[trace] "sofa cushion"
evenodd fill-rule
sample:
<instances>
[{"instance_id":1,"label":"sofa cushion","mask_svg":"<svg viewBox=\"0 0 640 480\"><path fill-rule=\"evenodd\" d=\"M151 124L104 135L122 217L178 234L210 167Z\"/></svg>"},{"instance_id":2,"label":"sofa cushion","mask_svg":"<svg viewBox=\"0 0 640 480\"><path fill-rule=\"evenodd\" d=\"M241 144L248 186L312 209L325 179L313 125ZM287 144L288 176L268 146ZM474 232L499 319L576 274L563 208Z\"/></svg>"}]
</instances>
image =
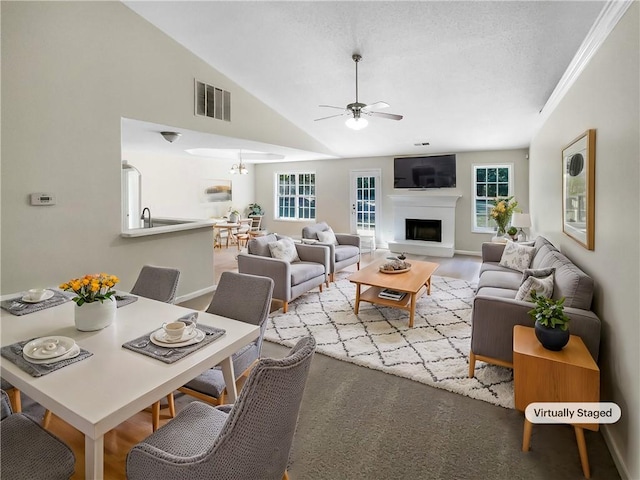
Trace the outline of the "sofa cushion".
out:
<instances>
[{"instance_id":1,"label":"sofa cushion","mask_svg":"<svg viewBox=\"0 0 640 480\"><path fill-rule=\"evenodd\" d=\"M325 274L324 266L321 264L309 262L293 262L290 267L291 275L291 285L294 286L298 285L304 282Z\"/></svg>"},{"instance_id":2,"label":"sofa cushion","mask_svg":"<svg viewBox=\"0 0 640 480\"><path fill-rule=\"evenodd\" d=\"M525 301L532 302L532 292L535 291L537 295L552 298L554 287L554 274L552 270L547 276L543 277L529 276L524 280L517 293L515 299Z\"/></svg>"},{"instance_id":3,"label":"sofa cushion","mask_svg":"<svg viewBox=\"0 0 640 480\"><path fill-rule=\"evenodd\" d=\"M485 287L506 288L512 290L517 291L522 282L522 274L519 272L511 270L513 271L486 271L480 276L478 284L478 289Z\"/></svg>"},{"instance_id":4,"label":"sofa cushion","mask_svg":"<svg viewBox=\"0 0 640 480\"><path fill-rule=\"evenodd\" d=\"M262 236L253 238L248 242L247 246L247 250L249 254L259 255L260 256L271 257L271 253L269 247L269 243L278 241L277 237L273 234L269 234Z\"/></svg>"},{"instance_id":5,"label":"sofa cushion","mask_svg":"<svg viewBox=\"0 0 640 480\"><path fill-rule=\"evenodd\" d=\"M335 248L335 261L338 262L352 258L358 255L360 251L359 248L351 245L337 245Z\"/></svg>"},{"instance_id":6,"label":"sofa cushion","mask_svg":"<svg viewBox=\"0 0 640 480\"><path fill-rule=\"evenodd\" d=\"M328 229L328 230L316 232L319 241L323 243L329 244L338 245L338 243L335 234L331 228Z\"/></svg>"},{"instance_id":7,"label":"sofa cushion","mask_svg":"<svg viewBox=\"0 0 640 480\"><path fill-rule=\"evenodd\" d=\"M542 278L546 277L555 272L555 268L551 267L550 268L532 269L525 269L522 276L522 284L528 277L532 276L538 278Z\"/></svg>"},{"instance_id":8,"label":"sofa cushion","mask_svg":"<svg viewBox=\"0 0 640 480\"><path fill-rule=\"evenodd\" d=\"M532 261L530 267L534 269L548 268L552 267L554 259L553 252L557 252L555 248L544 245L537 250Z\"/></svg>"},{"instance_id":9,"label":"sofa cushion","mask_svg":"<svg viewBox=\"0 0 640 480\"><path fill-rule=\"evenodd\" d=\"M485 287L480 289L476 292L476 296L481 296L498 297L505 298L514 299L517 293L517 289L500 288L490 287Z\"/></svg>"},{"instance_id":10,"label":"sofa cushion","mask_svg":"<svg viewBox=\"0 0 640 480\"><path fill-rule=\"evenodd\" d=\"M289 262L289 263L301 260L300 259L297 252L296 246L292 239L288 238L282 238L276 241L267 243L272 257Z\"/></svg>"},{"instance_id":11,"label":"sofa cushion","mask_svg":"<svg viewBox=\"0 0 640 480\"><path fill-rule=\"evenodd\" d=\"M522 272L530 266L535 251L535 247L522 245L514 242L508 241L501 258L499 264L506 267Z\"/></svg>"}]
</instances>

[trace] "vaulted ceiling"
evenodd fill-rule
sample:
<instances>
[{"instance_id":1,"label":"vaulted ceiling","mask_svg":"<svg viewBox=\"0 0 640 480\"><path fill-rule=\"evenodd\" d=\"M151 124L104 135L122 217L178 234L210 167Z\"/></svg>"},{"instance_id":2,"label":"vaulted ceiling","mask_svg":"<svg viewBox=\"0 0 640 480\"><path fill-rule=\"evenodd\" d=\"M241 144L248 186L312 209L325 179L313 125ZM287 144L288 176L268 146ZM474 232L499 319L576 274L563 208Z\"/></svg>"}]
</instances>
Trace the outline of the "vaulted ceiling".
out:
<instances>
[{"instance_id":1,"label":"vaulted ceiling","mask_svg":"<svg viewBox=\"0 0 640 480\"><path fill-rule=\"evenodd\" d=\"M517 148L527 148L536 127L541 110L588 33L605 2L594 1L418 1L414 2L322 1L238 1L124 1L127 6L302 129L340 157L423 154ZM318 121L314 119L344 113L338 109L318 106L322 104L343 107L356 100L354 52L363 56L358 66L358 100L366 105L383 100L391 106L380 111L404 116L400 121L368 116L369 126L358 132L345 127L346 115ZM415 146L424 142L430 146Z\"/></svg>"}]
</instances>

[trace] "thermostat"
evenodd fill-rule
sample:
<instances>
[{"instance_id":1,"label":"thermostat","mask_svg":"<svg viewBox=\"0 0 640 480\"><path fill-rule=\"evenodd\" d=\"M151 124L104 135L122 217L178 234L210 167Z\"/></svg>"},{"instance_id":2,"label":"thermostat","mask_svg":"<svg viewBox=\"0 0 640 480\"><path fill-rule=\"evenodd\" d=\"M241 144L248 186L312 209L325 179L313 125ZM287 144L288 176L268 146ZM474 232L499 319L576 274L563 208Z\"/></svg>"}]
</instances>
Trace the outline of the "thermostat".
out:
<instances>
[{"instance_id":1,"label":"thermostat","mask_svg":"<svg viewBox=\"0 0 640 480\"><path fill-rule=\"evenodd\" d=\"M50 205L56 205L55 197L51 194L45 193L32 193L31 196L31 205L39 206Z\"/></svg>"}]
</instances>

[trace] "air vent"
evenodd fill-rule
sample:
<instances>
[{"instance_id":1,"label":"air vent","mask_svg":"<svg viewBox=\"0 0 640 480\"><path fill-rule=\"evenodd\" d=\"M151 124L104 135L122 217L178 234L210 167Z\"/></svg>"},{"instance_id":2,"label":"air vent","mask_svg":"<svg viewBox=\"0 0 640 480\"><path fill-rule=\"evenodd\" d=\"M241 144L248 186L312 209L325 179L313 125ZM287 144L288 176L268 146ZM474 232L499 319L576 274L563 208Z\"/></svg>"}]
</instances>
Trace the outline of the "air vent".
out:
<instances>
[{"instance_id":1,"label":"air vent","mask_svg":"<svg viewBox=\"0 0 640 480\"><path fill-rule=\"evenodd\" d=\"M204 116L226 121L231 121L231 93L221 89L196 80L195 83L195 114L199 116Z\"/></svg>"}]
</instances>

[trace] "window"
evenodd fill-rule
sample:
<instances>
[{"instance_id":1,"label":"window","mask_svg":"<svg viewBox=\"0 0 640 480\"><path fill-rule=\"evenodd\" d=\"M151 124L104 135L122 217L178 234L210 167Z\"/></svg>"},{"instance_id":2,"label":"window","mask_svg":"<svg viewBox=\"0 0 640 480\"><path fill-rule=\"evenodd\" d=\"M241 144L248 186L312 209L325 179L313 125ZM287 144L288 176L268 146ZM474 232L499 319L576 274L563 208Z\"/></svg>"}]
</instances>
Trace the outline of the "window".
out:
<instances>
[{"instance_id":1,"label":"window","mask_svg":"<svg viewBox=\"0 0 640 480\"><path fill-rule=\"evenodd\" d=\"M307 220L315 220L315 205L316 201L315 192L315 173L278 173L276 176L276 189L277 193L276 198L276 210L278 219Z\"/></svg>"},{"instance_id":2,"label":"window","mask_svg":"<svg viewBox=\"0 0 640 480\"><path fill-rule=\"evenodd\" d=\"M493 205L491 201L499 197L507 197L513 195L513 181L512 177L513 165L509 164L503 165L473 165L474 190L473 194L474 208L475 213L472 217L472 232L493 232L496 228L495 222L490 218L489 213Z\"/></svg>"}]
</instances>

